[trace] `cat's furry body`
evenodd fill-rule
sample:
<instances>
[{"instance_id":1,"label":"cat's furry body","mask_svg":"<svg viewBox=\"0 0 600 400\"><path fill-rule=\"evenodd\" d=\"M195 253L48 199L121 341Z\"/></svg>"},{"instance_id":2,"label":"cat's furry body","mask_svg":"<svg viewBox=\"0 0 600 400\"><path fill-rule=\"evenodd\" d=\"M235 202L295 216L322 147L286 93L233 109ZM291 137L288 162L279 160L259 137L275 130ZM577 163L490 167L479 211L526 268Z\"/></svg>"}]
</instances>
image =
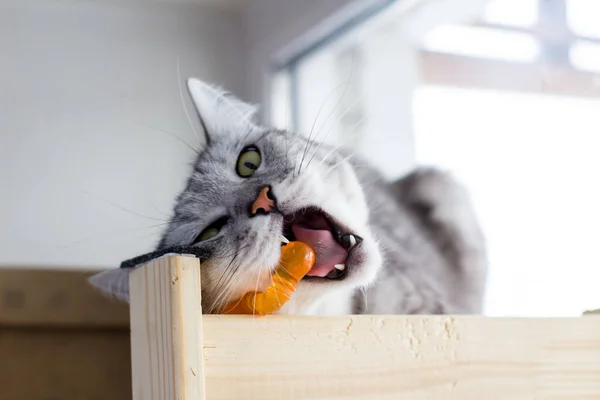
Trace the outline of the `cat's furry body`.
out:
<instances>
[{"instance_id":1,"label":"cat's furry body","mask_svg":"<svg viewBox=\"0 0 600 400\"><path fill-rule=\"evenodd\" d=\"M186 187L177 199L173 217L162 238L158 248L192 243L216 219L226 217L227 221L215 237L195 244L211 250L213 257L202 266L203 311L219 312L225 303L250 290L260 290L267 285L279 258L281 237L286 217L316 207L336 221L344 231L362 238L361 244L347 251L345 279L316 279L301 281L295 294L279 313L292 314L408 314L477 313L481 312L486 272L485 243L465 190L446 173L431 169L418 169L397 182L386 182L381 174L354 155L309 141L302 136L257 125L250 120L253 111L251 107L206 84L192 80L189 89L209 139L207 146L199 155ZM127 280L122 271L109 271L95 277L92 283L127 300ZM262 156L262 162L254 175L244 178L235 173L236 159L249 146L256 146ZM248 215L248 209L260 189L267 186L271 188L277 202L277 212L256 216ZM317 258L328 249L317 249Z\"/></svg>"},{"instance_id":2,"label":"cat's furry body","mask_svg":"<svg viewBox=\"0 0 600 400\"><path fill-rule=\"evenodd\" d=\"M384 265L375 283L357 294L356 311L361 313L378 314L464 314L481 313L487 267L484 239L474 214L466 190L447 173L433 169L419 169L396 182L388 183L380 179L367 190L367 201L370 211L370 225L377 236L383 253ZM359 169L357 171L360 180L372 182L376 171Z\"/></svg>"}]
</instances>

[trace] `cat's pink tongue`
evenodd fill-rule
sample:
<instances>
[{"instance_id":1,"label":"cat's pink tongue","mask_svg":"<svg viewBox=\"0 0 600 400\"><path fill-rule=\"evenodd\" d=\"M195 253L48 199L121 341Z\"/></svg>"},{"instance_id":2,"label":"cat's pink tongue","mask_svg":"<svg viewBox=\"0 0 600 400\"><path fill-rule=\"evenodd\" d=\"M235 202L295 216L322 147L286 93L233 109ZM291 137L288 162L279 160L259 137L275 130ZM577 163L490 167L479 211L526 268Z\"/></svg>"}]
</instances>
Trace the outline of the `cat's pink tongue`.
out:
<instances>
[{"instance_id":1,"label":"cat's pink tongue","mask_svg":"<svg viewBox=\"0 0 600 400\"><path fill-rule=\"evenodd\" d=\"M347 257L348 253L333 237L329 230L310 229L299 225L293 224L292 230L297 240L305 243L311 247L315 252L316 258L315 264L307 274L309 276L320 277L324 277L334 269L336 264L343 264Z\"/></svg>"}]
</instances>

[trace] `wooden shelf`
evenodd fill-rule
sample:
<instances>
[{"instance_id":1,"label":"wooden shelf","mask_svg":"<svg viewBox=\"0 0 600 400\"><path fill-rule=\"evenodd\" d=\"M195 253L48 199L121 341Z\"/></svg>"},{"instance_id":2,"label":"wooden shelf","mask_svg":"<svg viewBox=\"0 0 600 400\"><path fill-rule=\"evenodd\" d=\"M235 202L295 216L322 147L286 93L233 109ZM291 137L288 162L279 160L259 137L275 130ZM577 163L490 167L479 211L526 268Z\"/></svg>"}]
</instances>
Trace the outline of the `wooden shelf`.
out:
<instances>
[{"instance_id":1,"label":"wooden shelf","mask_svg":"<svg viewBox=\"0 0 600 400\"><path fill-rule=\"evenodd\" d=\"M341 399L478 400L483 398L500 400L600 398L600 318L515 319L448 316L410 316L270 317L202 315L200 291L200 265L195 257L168 256L160 258L132 272L130 278L133 385L134 400L167 400L183 398L215 400L226 399Z\"/></svg>"}]
</instances>

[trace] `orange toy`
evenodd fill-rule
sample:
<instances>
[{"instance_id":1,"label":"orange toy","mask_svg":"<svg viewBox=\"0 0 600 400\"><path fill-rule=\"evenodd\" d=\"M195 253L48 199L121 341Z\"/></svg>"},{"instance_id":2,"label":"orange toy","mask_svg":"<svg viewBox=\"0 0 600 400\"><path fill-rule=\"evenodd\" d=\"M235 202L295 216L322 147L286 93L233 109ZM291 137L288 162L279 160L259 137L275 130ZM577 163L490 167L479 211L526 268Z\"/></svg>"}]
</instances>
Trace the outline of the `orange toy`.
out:
<instances>
[{"instance_id":1,"label":"orange toy","mask_svg":"<svg viewBox=\"0 0 600 400\"><path fill-rule=\"evenodd\" d=\"M280 263L272 277L272 284L268 286L264 292L247 292L239 299L228 304L225 308L224 314L239 314L266 315L278 311L288 301L295 290L298 283L310 270L314 265L316 257L314 251L306 244L302 242L296 241L284 245L281 250L281 254Z\"/></svg>"}]
</instances>

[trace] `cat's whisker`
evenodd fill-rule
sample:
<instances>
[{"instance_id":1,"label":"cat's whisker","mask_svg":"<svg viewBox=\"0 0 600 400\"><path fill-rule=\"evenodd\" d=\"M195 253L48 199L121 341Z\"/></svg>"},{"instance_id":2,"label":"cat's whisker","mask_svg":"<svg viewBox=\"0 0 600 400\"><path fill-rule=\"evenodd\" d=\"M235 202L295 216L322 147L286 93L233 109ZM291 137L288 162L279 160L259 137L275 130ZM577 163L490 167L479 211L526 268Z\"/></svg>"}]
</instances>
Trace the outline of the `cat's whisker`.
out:
<instances>
[{"instance_id":1,"label":"cat's whisker","mask_svg":"<svg viewBox=\"0 0 600 400\"><path fill-rule=\"evenodd\" d=\"M232 278L227 286L222 289L222 295L216 303L219 306L215 308L221 312L225 311L226 306L231 303L234 299L233 298L234 293L230 289L234 287L243 281L245 276L244 274L237 274L234 279ZM234 306L235 308L243 299L243 295L237 299L237 301ZM239 264L236 269L237 271L239 268Z\"/></svg>"},{"instance_id":2,"label":"cat's whisker","mask_svg":"<svg viewBox=\"0 0 600 400\"><path fill-rule=\"evenodd\" d=\"M262 270L264 267L261 263L258 270L256 284L254 293L255 293L254 299L253 310L253 322L254 322L256 306L256 301L258 293L258 288L262 272Z\"/></svg>"},{"instance_id":3,"label":"cat's whisker","mask_svg":"<svg viewBox=\"0 0 600 400\"><path fill-rule=\"evenodd\" d=\"M275 270L274 274L273 279L278 279L280 283L284 283L285 282L280 276L276 270ZM277 291L275 286L273 286L276 299L279 306L281 307L282 304L280 299L279 298Z\"/></svg>"},{"instance_id":4,"label":"cat's whisker","mask_svg":"<svg viewBox=\"0 0 600 400\"><path fill-rule=\"evenodd\" d=\"M321 146L329 136L329 134L333 131L334 127L331 127L327 132L325 136L318 144L316 148L308 162L305 168L308 168ZM339 119L343 118L359 101L358 99L340 115ZM360 119L364 118L364 116Z\"/></svg>"},{"instance_id":5,"label":"cat's whisker","mask_svg":"<svg viewBox=\"0 0 600 400\"><path fill-rule=\"evenodd\" d=\"M321 129L318 130L313 140L316 141L318 136L322 131L329 120L334 114L342 103L344 99L354 72L354 64L355 60L356 50L354 50L352 54L352 60L350 72L347 79L346 79L345 83L339 85L345 85L344 90L338 102L327 117L321 126ZM358 100L353 104L354 106ZM346 112L341 115L345 115ZM331 127L330 131L333 129Z\"/></svg>"},{"instance_id":6,"label":"cat's whisker","mask_svg":"<svg viewBox=\"0 0 600 400\"><path fill-rule=\"evenodd\" d=\"M137 123L140 125L145 127L149 129L168 134L176 139L185 145L198 155L201 153L192 146L181 138L175 134L164 129L163 129L149 125L142 123Z\"/></svg>"},{"instance_id":7,"label":"cat's whisker","mask_svg":"<svg viewBox=\"0 0 600 400\"><path fill-rule=\"evenodd\" d=\"M112 201L97 194L92 193L86 190L83 190L83 193L97 198L102 200L110 205L115 207L121 210L137 216L151 220L163 222L168 222L170 221L164 219L153 217L147 216L128 209L125 207L115 203Z\"/></svg>"},{"instance_id":8,"label":"cat's whisker","mask_svg":"<svg viewBox=\"0 0 600 400\"><path fill-rule=\"evenodd\" d=\"M242 250L249 246L247 245L237 250L228 265L223 271L214 288L211 294L211 297L216 296L211 307L209 309L208 313L212 312L219 303L223 296L226 296L228 290L223 290L229 288L235 274L240 267L242 263L238 263L237 267L231 269L231 266L235 261L239 255ZM221 284L222 281L226 274L230 273L227 279ZM220 293L217 296L216 293Z\"/></svg>"},{"instance_id":9,"label":"cat's whisker","mask_svg":"<svg viewBox=\"0 0 600 400\"><path fill-rule=\"evenodd\" d=\"M151 204L152 208L157 212L161 214L165 217L169 218L171 217L171 213L168 213L158 209L154 204Z\"/></svg>"},{"instance_id":10,"label":"cat's whisker","mask_svg":"<svg viewBox=\"0 0 600 400\"><path fill-rule=\"evenodd\" d=\"M344 90L340 98L321 126L321 129L318 130L313 140L313 143L316 142L317 138L324 128L327 123L331 117L336 112L338 108L341 104L346 94L351 80L353 75L356 50L352 54L352 58L351 69L348 77L345 83L338 85L334 90L334 91L342 85L344 85ZM313 129L316 122L321 111L324 107L327 101L333 92L326 98L321 107L313 125ZM315 151L315 155L320 145L319 143ZM306 154L306 152L303 156L302 161L303 161ZM309 161L306 167L311 163ZM300 168L302 167L302 162L301 163ZM332 127L329 132L334 128ZM311 133L312 135L312 128Z\"/></svg>"},{"instance_id":11,"label":"cat's whisker","mask_svg":"<svg viewBox=\"0 0 600 400\"><path fill-rule=\"evenodd\" d=\"M361 287L360 290L362 291L364 300L364 304L365 310L368 310L368 302L367 289L365 287Z\"/></svg>"},{"instance_id":12,"label":"cat's whisker","mask_svg":"<svg viewBox=\"0 0 600 400\"><path fill-rule=\"evenodd\" d=\"M285 162L286 173L288 172L289 162L289 143L288 136L284 131L283 135L285 144L285 150L286 164Z\"/></svg>"},{"instance_id":13,"label":"cat's whisker","mask_svg":"<svg viewBox=\"0 0 600 400\"><path fill-rule=\"evenodd\" d=\"M233 254L229 263L221 275L215 286L215 292L222 287L226 286L230 283L234 273L239 269L241 263L238 263L238 267L232 268L230 267L240 254L245 248L250 247L247 245L235 251L235 253ZM221 284L221 282L227 273L230 275L228 279ZM213 256L213 258L229 258L225 256L217 257Z\"/></svg>"},{"instance_id":14,"label":"cat's whisker","mask_svg":"<svg viewBox=\"0 0 600 400\"><path fill-rule=\"evenodd\" d=\"M228 295L227 294L221 302L220 306L215 309L217 309L219 313L223 313L225 310L226 312L225 307L233 301L232 297L233 293ZM228 307L232 309L237 307L243 299L243 296L242 296L238 298L236 303L231 307ZM241 280L241 274L239 278L238 276L238 281ZM226 289L225 291L224 289L224 293L227 293ZM227 288L228 290L231 286Z\"/></svg>"},{"instance_id":15,"label":"cat's whisker","mask_svg":"<svg viewBox=\"0 0 600 400\"><path fill-rule=\"evenodd\" d=\"M366 116L364 116L355 124L354 128L354 132L351 131L351 134L342 142L337 145L321 160L319 164L321 165L333 154L341 147L350 141L354 139L356 135L360 132L356 131L356 130L361 123L365 120Z\"/></svg>"},{"instance_id":16,"label":"cat's whisker","mask_svg":"<svg viewBox=\"0 0 600 400\"><path fill-rule=\"evenodd\" d=\"M304 160L308 152L314 143L312 139L312 135L315 127L320 115L323 110L329 99L337 90L341 88L345 84L339 84L330 92L323 102L321 106L318 111L309 133L304 151L302 157L298 171L298 174L300 174ZM347 83L346 86L347 89ZM345 95L345 90L344 93Z\"/></svg>"},{"instance_id":17,"label":"cat's whisker","mask_svg":"<svg viewBox=\"0 0 600 400\"><path fill-rule=\"evenodd\" d=\"M284 271L290 275L292 275L290 271L280 263L278 264L278 268L282 269Z\"/></svg>"},{"instance_id":18,"label":"cat's whisker","mask_svg":"<svg viewBox=\"0 0 600 400\"><path fill-rule=\"evenodd\" d=\"M250 122L246 131L242 136L238 142L239 144L240 142L240 146L244 146L246 143L247 139L254 131L254 127Z\"/></svg>"},{"instance_id":19,"label":"cat's whisker","mask_svg":"<svg viewBox=\"0 0 600 400\"><path fill-rule=\"evenodd\" d=\"M165 227L173 223L185 222L187 219L174 219L165 220L160 223L156 224L124 229L125 228L107 230L90 235L78 240L60 245L60 247L68 247L83 243L87 241L95 239L100 236L112 236L117 235L124 232L133 232L152 229Z\"/></svg>"},{"instance_id":20,"label":"cat's whisker","mask_svg":"<svg viewBox=\"0 0 600 400\"><path fill-rule=\"evenodd\" d=\"M184 94L182 86L181 78L180 59L178 55L177 60L177 75L178 83L180 98L184 111L190 126L193 132L197 138L201 141L201 138L199 134L194 126L186 105L185 103ZM204 133L207 135L207 132Z\"/></svg>"},{"instance_id":21,"label":"cat's whisker","mask_svg":"<svg viewBox=\"0 0 600 400\"><path fill-rule=\"evenodd\" d=\"M275 271L275 275L274 278L276 277L282 285L283 286L285 286L288 290L292 291L296 290L295 289L294 285L286 281ZM281 303L278 299L279 303L280 305Z\"/></svg>"},{"instance_id":22,"label":"cat's whisker","mask_svg":"<svg viewBox=\"0 0 600 400\"><path fill-rule=\"evenodd\" d=\"M347 161L357 153L355 152L354 152L343 158L339 161L324 171L324 174L328 174L331 172L341 164Z\"/></svg>"}]
</instances>

